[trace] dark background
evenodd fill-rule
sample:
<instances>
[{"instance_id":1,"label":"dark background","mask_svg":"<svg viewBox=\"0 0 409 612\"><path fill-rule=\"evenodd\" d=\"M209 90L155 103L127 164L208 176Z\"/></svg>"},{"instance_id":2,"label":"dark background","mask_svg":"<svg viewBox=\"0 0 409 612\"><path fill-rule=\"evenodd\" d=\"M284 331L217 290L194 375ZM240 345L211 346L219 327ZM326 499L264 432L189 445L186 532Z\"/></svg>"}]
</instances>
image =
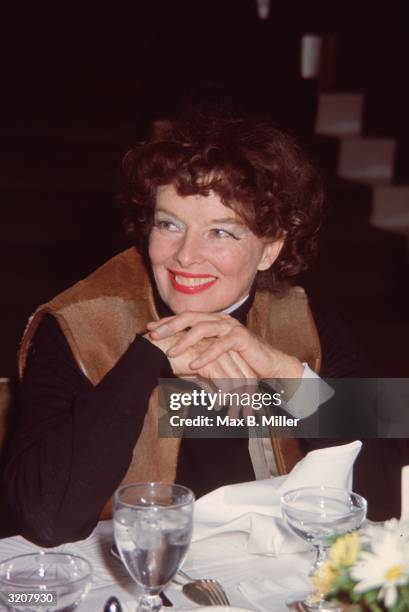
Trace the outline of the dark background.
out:
<instances>
[{"instance_id":1,"label":"dark background","mask_svg":"<svg viewBox=\"0 0 409 612\"><path fill-rule=\"evenodd\" d=\"M346 9L344 3L271 2L270 19L259 21L254 0L180 1L136 3L132 13L112 4L109 14L89 16L26 14L3 20L1 36L2 109L1 237L0 376L14 376L18 343L29 315L36 307L95 268L128 244L122 235L120 213L115 204L120 158L146 132L152 119L177 114L182 106L211 102L229 103L233 108L260 112L298 132L326 176L329 198L328 213L321 254L310 274L300 280L321 300L331 302L374 356L373 375L408 376L408 309L407 242L404 237L369 227L371 196L369 187L337 181L326 144L312 135L318 89L366 92L365 134L398 138L395 178L398 183L408 182L409 106L407 21L399 8ZM304 81L299 77L299 38L303 32L335 33L336 55L328 82Z\"/></svg>"}]
</instances>

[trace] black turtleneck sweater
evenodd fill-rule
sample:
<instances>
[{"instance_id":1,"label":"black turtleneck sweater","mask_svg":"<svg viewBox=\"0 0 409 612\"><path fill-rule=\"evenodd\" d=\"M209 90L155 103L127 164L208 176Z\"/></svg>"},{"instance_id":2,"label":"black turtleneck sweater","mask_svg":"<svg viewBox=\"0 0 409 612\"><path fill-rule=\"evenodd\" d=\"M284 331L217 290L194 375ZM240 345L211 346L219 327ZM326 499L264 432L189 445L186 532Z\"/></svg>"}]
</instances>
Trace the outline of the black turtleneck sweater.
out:
<instances>
[{"instance_id":1,"label":"black turtleneck sweater","mask_svg":"<svg viewBox=\"0 0 409 612\"><path fill-rule=\"evenodd\" d=\"M17 433L11 443L5 474L7 497L22 535L43 546L52 546L86 537L97 523L102 507L120 483L127 470L135 444L141 431L150 395L159 378L172 374L166 355L141 336L137 336L113 369L95 387L82 373L56 320L49 315L44 318L37 331L29 354L23 383L21 417ZM190 487L198 497L219 486L254 479L254 474L248 451L248 440L229 438L225 439L182 439L176 481ZM360 376L362 372L362 357L345 326L332 314L323 315L314 312L323 350L322 375L326 377ZM232 315L244 324L254 293ZM157 305L160 316L171 314L165 304L156 296Z\"/></svg>"}]
</instances>

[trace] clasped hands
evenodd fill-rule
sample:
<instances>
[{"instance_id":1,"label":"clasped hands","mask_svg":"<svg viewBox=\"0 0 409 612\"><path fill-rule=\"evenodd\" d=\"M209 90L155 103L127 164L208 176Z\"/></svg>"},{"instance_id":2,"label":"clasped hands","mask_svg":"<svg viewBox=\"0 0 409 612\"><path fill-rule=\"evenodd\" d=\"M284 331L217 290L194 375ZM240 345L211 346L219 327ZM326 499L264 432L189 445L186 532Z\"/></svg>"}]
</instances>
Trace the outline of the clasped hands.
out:
<instances>
[{"instance_id":1,"label":"clasped hands","mask_svg":"<svg viewBox=\"0 0 409 612\"><path fill-rule=\"evenodd\" d=\"M147 323L148 333L144 336L165 353L169 359L173 371L177 376L194 375L213 380L218 379L300 379L303 374L303 366L298 359L274 348L264 342L239 322L226 313L205 313L193 311L186 312Z\"/></svg>"}]
</instances>

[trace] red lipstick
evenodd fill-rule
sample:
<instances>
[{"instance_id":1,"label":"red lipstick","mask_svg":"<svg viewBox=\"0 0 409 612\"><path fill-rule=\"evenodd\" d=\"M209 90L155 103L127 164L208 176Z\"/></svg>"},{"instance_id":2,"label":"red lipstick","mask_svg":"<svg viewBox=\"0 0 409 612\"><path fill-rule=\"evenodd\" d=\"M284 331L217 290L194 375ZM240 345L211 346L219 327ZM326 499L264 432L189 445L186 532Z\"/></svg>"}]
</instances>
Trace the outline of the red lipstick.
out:
<instances>
[{"instance_id":1,"label":"red lipstick","mask_svg":"<svg viewBox=\"0 0 409 612\"><path fill-rule=\"evenodd\" d=\"M194 274L183 272L171 270L168 269L169 278L173 287L178 291L182 293L190 295L198 293L204 291L210 287L216 282L217 278L215 277L208 282L199 285L195 285L189 286L179 284L176 280L176 275L181 276L187 278L208 278L213 275L205 274Z\"/></svg>"}]
</instances>

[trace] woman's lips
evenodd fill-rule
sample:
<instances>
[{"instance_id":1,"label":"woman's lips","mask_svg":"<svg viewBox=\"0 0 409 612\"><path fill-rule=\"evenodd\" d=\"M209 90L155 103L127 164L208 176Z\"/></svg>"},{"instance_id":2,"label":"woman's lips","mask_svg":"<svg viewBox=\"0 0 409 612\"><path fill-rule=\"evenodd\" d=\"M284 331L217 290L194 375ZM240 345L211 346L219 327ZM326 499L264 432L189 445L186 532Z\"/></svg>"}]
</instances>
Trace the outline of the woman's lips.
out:
<instances>
[{"instance_id":1,"label":"woman's lips","mask_svg":"<svg viewBox=\"0 0 409 612\"><path fill-rule=\"evenodd\" d=\"M211 275L182 273L174 271L168 270L169 277L172 285L176 290L182 293L192 295L204 291L210 287L216 282L217 278Z\"/></svg>"}]
</instances>

